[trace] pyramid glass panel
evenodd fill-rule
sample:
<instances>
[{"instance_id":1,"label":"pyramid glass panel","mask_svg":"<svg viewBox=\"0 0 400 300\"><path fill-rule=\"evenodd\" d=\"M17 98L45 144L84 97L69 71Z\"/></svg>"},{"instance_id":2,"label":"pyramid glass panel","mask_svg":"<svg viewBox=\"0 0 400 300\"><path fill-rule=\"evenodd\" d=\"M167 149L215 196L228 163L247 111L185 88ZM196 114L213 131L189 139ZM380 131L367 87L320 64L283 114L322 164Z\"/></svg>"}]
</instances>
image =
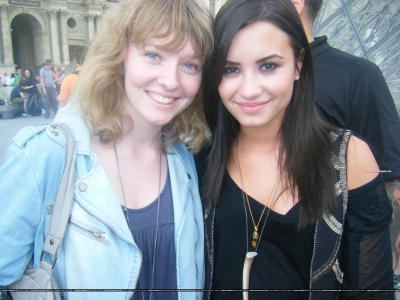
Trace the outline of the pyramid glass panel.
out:
<instances>
[{"instance_id":1,"label":"pyramid glass panel","mask_svg":"<svg viewBox=\"0 0 400 300\"><path fill-rule=\"evenodd\" d=\"M382 71L391 91L398 109L400 109L400 1L396 0L325 0L318 16L315 22L314 31L314 36L327 35L332 46L355 55L368 59L378 65Z\"/></svg>"}]
</instances>

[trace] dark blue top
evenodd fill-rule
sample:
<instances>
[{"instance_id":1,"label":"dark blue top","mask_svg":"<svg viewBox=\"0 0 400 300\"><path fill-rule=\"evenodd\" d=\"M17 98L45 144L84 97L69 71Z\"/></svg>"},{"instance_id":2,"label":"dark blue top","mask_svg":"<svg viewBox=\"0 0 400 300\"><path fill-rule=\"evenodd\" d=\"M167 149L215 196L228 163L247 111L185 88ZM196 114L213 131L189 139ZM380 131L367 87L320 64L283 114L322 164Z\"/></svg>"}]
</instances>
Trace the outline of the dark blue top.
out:
<instances>
[{"instance_id":1,"label":"dark blue top","mask_svg":"<svg viewBox=\"0 0 400 300\"><path fill-rule=\"evenodd\" d=\"M173 202L170 177L168 173L165 185L160 195L160 208L158 232L156 252L156 259L154 269L153 289L167 289L172 291L162 292L151 292L136 291L132 297L135 300L151 299L174 300L178 299L177 291L176 258L174 232L174 219ZM158 202L158 198L146 207L139 209L128 209L130 226L134 240L142 254L142 265L140 275L135 289L151 289L151 285L153 269L154 248L156 232Z\"/></svg>"},{"instance_id":2,"label":"dark blue top","mask_svg":"<svg viewBox=\"0 0 400 300\"><path fill-rule=\"evenodd\" d=\"M21 89L20 85L16 85L13 89L10 94L10 102L14 101L13 100L17 98L21 98L21 97L20 93L24 92L22 88Z\"/></svg>"}]
</instances>

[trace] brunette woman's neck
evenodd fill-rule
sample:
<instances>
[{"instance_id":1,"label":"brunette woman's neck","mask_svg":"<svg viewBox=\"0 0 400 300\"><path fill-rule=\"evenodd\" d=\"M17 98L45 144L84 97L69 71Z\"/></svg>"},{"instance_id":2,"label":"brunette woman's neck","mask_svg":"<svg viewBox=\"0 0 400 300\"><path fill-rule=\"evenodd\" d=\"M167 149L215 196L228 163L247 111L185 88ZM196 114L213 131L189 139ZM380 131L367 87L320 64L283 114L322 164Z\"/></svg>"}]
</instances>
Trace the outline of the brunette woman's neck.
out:
<instances>
[{"instance_id":1,"label":"brunette woman's neck","mask_svg":"<svg viewBox=\"0 0 400 300\"><path fill-rule=\"evenodd\" d=\"M255 148L267 150L279 149L280 145L280 136L279 131L267 131L264 129L258 129L242 127L239 133L240 140L242 147L251 148Z\"/></svg>"}]
</instances>

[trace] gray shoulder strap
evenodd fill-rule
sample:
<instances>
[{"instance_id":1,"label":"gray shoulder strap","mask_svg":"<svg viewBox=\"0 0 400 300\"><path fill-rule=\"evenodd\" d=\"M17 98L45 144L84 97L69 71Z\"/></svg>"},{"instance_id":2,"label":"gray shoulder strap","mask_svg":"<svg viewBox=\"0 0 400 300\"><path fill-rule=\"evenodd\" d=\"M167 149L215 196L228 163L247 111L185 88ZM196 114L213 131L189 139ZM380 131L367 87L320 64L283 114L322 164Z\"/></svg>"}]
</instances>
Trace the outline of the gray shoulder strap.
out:
<instances>
[{"instance_id":1,"label":"gray shoulder strap","mask_svg":"<svg viewBox=\"0 0 400 300\"><path fill-rule=\"evenodd\" d=\"M43 248L43 252L46 252L55 257L53 264L54 266L66 229L74 197L75 175L76 151L73 137L67 126L62 123L55 123L47 123L65 135L67 142L67 150L64 170L60 181L56 198L54 204L49 230L46 236Z\"/></svg>"}]
</instances>

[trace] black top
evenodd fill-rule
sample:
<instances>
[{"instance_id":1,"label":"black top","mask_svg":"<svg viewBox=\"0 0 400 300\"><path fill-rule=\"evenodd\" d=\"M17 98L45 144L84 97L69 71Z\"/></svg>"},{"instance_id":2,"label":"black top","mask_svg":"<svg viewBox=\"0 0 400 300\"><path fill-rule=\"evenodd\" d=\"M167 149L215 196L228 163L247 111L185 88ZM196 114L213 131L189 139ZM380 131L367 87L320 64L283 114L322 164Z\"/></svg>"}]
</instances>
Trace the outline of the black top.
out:
<instances>
[{"instance_id":1,"label":"black top","mask_svg":"<svg viewBox=\"0 0 400 300\"><path fill-rule=\"evenodd\" d=\"M24 92L31 94L38 94L38 90L36 86L36 81L31 75L29 78L25 77L22 80L21 86L27 87L29 86L33 86L32 88L28 89L24 89Z\"/></svg>"},{"instance_id":2,"label":"black top","mask_svg":"<svg viewBox=\"0 0 400 300\"><path fill-rule=\"evenodd\" d=\"M160 206L159 223L156 253L156 259L154 269L153 289L169 289L172 291L164 292L151 292L136 291L131 299L136 300L152 299L167 300L178 300L178 295L177 293L176 258L174 232L174 216L172 192L170 178L168 171L167 179L163 190L160 195ZM131 230L135 242L142 254L142 264L139 279L136 285L136 289L151 289L152 283L154 247L156 232L158 202L158 198L147 206L140 209L128 209Z\"/></svg>"},{"instance_id":3,"label":"black top","mask_svg":"<svg viewBox=\"0 0 400 300\"><path fill-rule=\"evenodd\" d=\"M258 255L254 258L250 275L250 289L308 289L308 285L313 245L314 226L308 226L303 230L299 231L296 229L299 219L298 205L296 205L285 215L281 215L271 210L266 209L260 223L259 232L261 232L265 219L268 213L266 225L261 237L260 245L257 251ZM228 175L217 206L215 221L215 262L212 289L241 289L243 265L246 252L255 250L250 243L254 227L247 207L248 236L246 249L246 218L243 200L242 191ZM295 294L289 293L278 293L268 292L268 294L262 293L258 295L252 293L250 299L291 299L307 299L308 292ZM264 206L249 196L249 200L254 219L258 221ZM233 294L224 292L212 294L212 299L242 299L242 294L237 292Z\"/></svg>"},{"instance_id":4,"label":"black top","mask_svg":"<svg viewBox=\"0 0 400 300\"><path fill-rule=\"evenodd\" d=\"M250 299L308 299L308 292L315 225L310 225L299 231L297 225L299 218L298 203L285 215L281 215L271 210L268 217L258 250L251 268L249 289L270 290L261 292L250 292ZM242 286L242 274L246 248L246 221L242 191L228 175L222 189L222 193L216 208L215 227L214 270L212 290L233 289L240 290ZM350 273L344 274L351 276L346 281L353 281L354 286L361 288L371 282L381 280L372 275L386 273L378 268L390 265L391 256L383 257L378 255L371 260L371 256L367 248L383 237L380 233L369 237L367 242L356 239L347 242L353 250L346 253L346 257L340 261L341 269ZM362 213L364 221L372 223L380 218L377 211L381 212L380 203L372 201L378 197L371 197L382 184L382 179L379 175L374 180L359 188L349 191L349 213L347 222L350 227L359 226L359 217L352 215L358 212ZM242 299L242 292L213 292L210 299ZM255 220L258 220L263 208L262 204L249 197L250 204ZM251 245L250 240L253 229L251 218L247 208L248 234L248 245L249 251L254 251ZM369 274L360 274L358 270L368 263L374 271ZM268 209L266 210L260 224L260 232L264 222ZM381 294L383 298L392 299L386 294ZM382 222L381 227L388 226ZM287 291L270 291L279 289ZM387 286L382 288L391 288Z\"/></svg>"},{"instance_id":5,"label":"black top","mask_svg":"<svg viewBox=\"0 0 400 300\"><path fill-rule=\"evenodd\" d=\"M330 123L338 127L349 129L358 135L368 143L373 152L381 170L391 170L391 173L383 173L384 181L400 177L400 124L395 105L387 85L381 72L377 66L368 60L354 56L331 47L327 42L327 36L322 36L315 39L310 45L313 55L315 82L315 96L318 108L323 118Z\"/></svg>"}]
</instances>

